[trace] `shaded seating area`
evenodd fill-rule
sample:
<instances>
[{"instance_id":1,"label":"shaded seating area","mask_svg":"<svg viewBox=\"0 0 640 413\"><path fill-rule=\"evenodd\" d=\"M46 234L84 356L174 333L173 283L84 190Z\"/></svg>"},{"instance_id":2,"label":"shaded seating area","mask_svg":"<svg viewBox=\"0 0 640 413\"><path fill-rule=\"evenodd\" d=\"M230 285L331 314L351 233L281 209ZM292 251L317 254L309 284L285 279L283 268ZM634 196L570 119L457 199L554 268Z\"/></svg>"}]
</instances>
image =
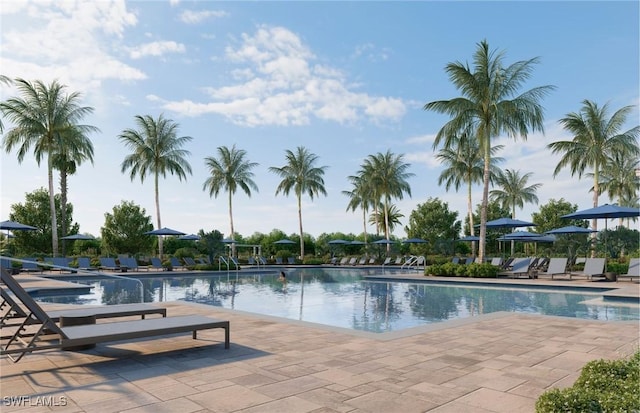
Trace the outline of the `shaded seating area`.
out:
<instances>
[{"instance_id":1,"label":"shaded seating area","mask_svg":"<svg viewBox=\"0 0 640 413\"><path fill-rule=\"evenodd\" d=\"M164 271L167 269L162 265L162 263L160 259L156 257L151 257L150 260L151 268L155 270Z\"/></svg>"},{"instance_id":2,"label":"shaded seating area","mask_svg":"<svg viewBox=\"0 0 640 413\"><path fill-rule=\"evenodd\" d=\"M38 304L11 275L4 271L0 273L1 280L20 302L28 313L23 322L19 325L8 339L3 339L0 355L6 355L14 362L20 361L22 357L31 352L105 343L115 341L129 340L187 332L191 332L193 340L197 338L197 331L209 329L224 329L225 333L224 343L227 350L230 345L230 325L229 321L196 315L168 317L72 326L68 327L59 326Z\"/></svg>"}]
</instances>

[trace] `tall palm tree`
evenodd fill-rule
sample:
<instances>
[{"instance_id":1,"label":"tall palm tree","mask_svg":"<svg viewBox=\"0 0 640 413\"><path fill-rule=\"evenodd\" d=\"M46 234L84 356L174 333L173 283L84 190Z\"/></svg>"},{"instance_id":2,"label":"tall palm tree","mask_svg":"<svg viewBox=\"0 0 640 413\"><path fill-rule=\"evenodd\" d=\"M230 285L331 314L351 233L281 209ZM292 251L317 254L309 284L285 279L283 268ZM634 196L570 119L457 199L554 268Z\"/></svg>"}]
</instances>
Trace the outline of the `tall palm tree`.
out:
<instances>
[{"instance_id":1,"label":"tall palm tree","mask_svg":"<svg viewBox=\"0 0 640 413\"><path fill-rule=\"evenodd\" d=\"M60 216L62 221L61 230L61 236L65 238L68 225L67 218L68 180L68 176L76 173L77 166L88 159L93 165L93 144L85 135L76 133L73 129L63 144L53 156L53 167L60 172L60 190L61 194L60 201ZM62 255L66 256L65 244L63 242L62 249Z\"/></svg>"},{"instance_id":2,"label":"tall palm tree","mask_svg":"<svg viewBox=\"0 0 640 413\"><path fill-rule=\"evenodd\" d=\"M14 83L22 96L10 98L0 104L0 110L15 126L4 135L2 144L7 153L16 147L18 151L18 161L22 162L25 156L32 148L38 166L46 156L47 161L48 183L52 229L52 252L54 256L58 255L58 229L55 201L53 170L54 155L67 146L67 140L73 137L81 136L85 139L88 134L98 130L96 127L77 123L87 115L93 112L93 108L79 105L81 95L76 92L67 95L64 90L66 86L54 81L47 85L41 81L37 80L32 83L23 79L16 79Z\"/></svg>"},{"instance_id":3,"label":"tall palm tree","mask_svg":"<svg viewBox=\"0 0 640 413\"><path fill-rule=\"evenodd\" d=\"M516 207L523 208L524 203L538 203L538 198L535 192L543 185L539 183L528 185L529 178L532 176L532 172L521 175L519 170L506 169L505 171L499 171L495 178L495 184L502 189L495 189L490 191L490 200L498 202L505 208L509 208L511 212L511 217L515 219Z\"/></svg>"},{"instance_id":4,"label":"tall palm tree","mask_svg":"<svg viewBox=\"0 0 640 413\"><path fill-rule=\"evenodd\" d=\"M483 154L480 150L478 141L471 138L468 133L453 136L453 139L448 139L445 145L438 153L436 157L445 167L442 171L438 179L438 185L444 184L447 192L453 186L457 192L464 182L467 184L467 199L468 215L470 226L470 235L474 235L474 228L472 194L472 185L482 183L484 168ZM491 148L490 181L498 172L496 164L504 159L493 155L503 148L503 145L498 145ZM476 243L472 241L472 255L476 256Z\"/></svg>"},{"instance_id":5,"label":"tall palm tree","mask_svg":"<svg viewBox=\"0 0 640 413\"><path fill-rule=\"evenodd\" d=\"M375 194L381 202L383 206L385 238L390 240L390 225L389 221L390 203L392 199L397 199L402 200L405 194L411 197L411 188L407 180L415 175L407 171L410 166L410 164L404 162L403 155L397 155L388 150L386 153L378 153L375 155L369 155L365 160L362 167L362 173L366 180L368 180L371 188L375 188Z\"/></svg>"},{"instance_id":6,"label":"tall palm tree","mask_svg":"<svg viewBox=\"0 0 640 413\"><path fill-rule=\"evenodd\" d=\"M359 208L362 210L363 226L364 242L367 243L367 212L374 202L373 198L371 196L372 192L364 177L360 175L346 177L352 185L352 191L342 191L342 194L350 198L347 207L347 211L354 211Z\"/></svg>"},{"instance_id":7,"label":"tall palm tree","mask_svg":"<svg viewBox=\"0 0 640 413\"><path fill-rule=\"evenodd\" d=\"M319 167L315 166L318 156L310 152L305 147L298 147L295 152L288 150L285 151L285 156L287 163L281 167L270 167L269 170L283 179L276 189L276 195L282 192L286 197L293 190L297 199L299 223L300 246L301 258L304 259L304 241L302 219L302 204L301 206L302 195L306 193L312 200L321 194L326 196L326 191L324 185L323 175L328 166L323 166Z\"/></svg>"},{"instance_id":8,"label":"tall palm tree","mask_svg":"<svg viewBox=\"0 0 640 413\"><path fill-rule=\"evenodd\" d=\"M628 115L631 113L633 106L626 106L620 109L608 118L609 107L607 103L601 107L589 100L584 100L580 112L571 112L559 121L565 130L574 135L572 140L552 142L548 146L554 154L563 153L562 157L554 170L554 178L565 166L570 168L572 176L576 174L581 177L589 168L593 174L593 207L598 207L598 198L601 193L599 175L603 167L616 155L637 159L640 152L637 140L640 131L640 127L636 126L626 132L620 133ZM592 228L597 231L597 219L592 219Z\"/></svg>"},{"instance_id":9,"label":"tall palm tree","mask_svg":"<svg viewBox=\"0 0 640 413\"><path fill-rule=\"evenodd\" d=\"M160 211L159 192L159 176L166 177L167 173L178 176L179 180L186 179L187 173L192 174L191 166L186 159L190 152L181 148L193 138L189 136L178 137L177 133L179 125L161 114L156 120L150 115L136 115L135 119L138 129L126 129L119 135L119 139L133 152L126 156L120 167L122 173L130 169L130 178L132 182L138 175L142 184L149 173L154 177L154 190L158 229L162 228ZM162 258L162 237L158 237L159 255Z\"/></svg>"},{"instance_id":10,"label":"tall palm tree","mask_svg":"<svg viewBox=\"0 0 640 413\"><path fill-rule=\"evenodd\" d=\"M203 190L209 190L209 195L217 197L221 189L228 192L228 204L230 224L230 237L234 240L235 234L232 207L232 197L236 192L239 187L251 198L251 190L258 192L258 188L253 180L254 174L251 170L259 164L245 159L247 154L245 150L237 149L234 144L231 149L225 146L217 147L218 158L210 157L205 157L205 165L208 167L210 176L205 181L203 185ZM231 246L235 249L235 243ZM235 256L235 250L231 253Z\"/></svg>"},{"instance_id":11,"label":"tall palm tree","mask_svg":"<svg viewBox=\"0 0 640 413\"><path fill-rule=\"evenodd\" d=\"M491 51L487 41L481 41L478 46L473 58L473 70L469 65L458 62L448 63L445 69L451 81L461 91L462 96L448 100L433 101L425 105L423 109L451 115L451 119L438 132L434 144L438 145L440 141L465 131L478 140L484 161L483 184L480 223L479 259L483 261L485 253L486 227L491 165L491 140L503 134L516 138L526 139L530 131L544 131L543 122L543 109L540 100L555 88L551 86L537 87L516 95L524 83L530 78L534 65L538 63L538 58L520 61L504 68L504 52Z\"/></svg>"}]
</instances>

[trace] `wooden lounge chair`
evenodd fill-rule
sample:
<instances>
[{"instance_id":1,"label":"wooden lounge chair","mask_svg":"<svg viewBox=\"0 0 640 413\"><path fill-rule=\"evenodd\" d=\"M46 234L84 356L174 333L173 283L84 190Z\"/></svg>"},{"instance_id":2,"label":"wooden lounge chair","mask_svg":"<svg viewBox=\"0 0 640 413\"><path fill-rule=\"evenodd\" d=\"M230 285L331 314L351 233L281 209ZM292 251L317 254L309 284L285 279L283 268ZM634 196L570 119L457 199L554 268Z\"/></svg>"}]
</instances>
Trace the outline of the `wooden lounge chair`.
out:
<instances>
[{"instance_id":1,"label":"wooden lounge chair","mask_svg":"<svg viewBox=\"0 0 640 413\"><path fill-rule=\"evenodd\" d=\"M160 259L156 257L152 257L151 259L150 257L151 268L154 270L156 270L163 271L167 269L162 265L162 263Z\"/></svg>"},{"instance_id":2,"label":"wooden lounge chair","mask_svg":"<svg viewBox=\"0 0 640 413\"><path fill-rule=\"evenodd\" d=\"M208 317L196 315L158 318L130 321L82 325L67 327L60 327L51 318L10 274L5 271L0 273L0 278L22 304L28 309L29 313L22 324L16 328L14 333L9 340L3 340L0 355L7 355L15 364L25 355L31 352L52 349L62 349L72 347L156 336L187 332L192 332L193 339L197 339L197 331L201 330L221 328L225 330L225 349L230 348L230 325L229 321L215 319ZM35 333L25 333L28 327L36 328Z\"/></svg>"},{"instance_id":3,"label":"wooden lounge chair","mask_svg":"<svg viewBox=\"0 0 640 413\"><path fill-rule=\"evenodd\" d=\"M632 282L635 278L640 280L640 258L631 258L629 264L628 270L626 274L620 274L619 273L618 278L629 278Z\"/></svg>"},{"instance_id":4,"label":"wooden lounge chair","mask_svg":"<svg viewBox=\"0 0 640 413\"><path fill-rule=\"evenodd\" d=\"M182 269L186 270L187 268L183 265L182 264L177 257L172 256L171 258L170 256L170 262L173 269Z\"/></svg>"},{"instance_id":5,"label":"wooden lounge chair","mask_svg":"<svg viewBox=\"0 0 640 413\"><path fill-rule=\"evenodd\" d=\"M295 265L296 261L295 262L295 257L288 257L287 260L287 264L290 265Z\"/></svg>"}]
</instances>

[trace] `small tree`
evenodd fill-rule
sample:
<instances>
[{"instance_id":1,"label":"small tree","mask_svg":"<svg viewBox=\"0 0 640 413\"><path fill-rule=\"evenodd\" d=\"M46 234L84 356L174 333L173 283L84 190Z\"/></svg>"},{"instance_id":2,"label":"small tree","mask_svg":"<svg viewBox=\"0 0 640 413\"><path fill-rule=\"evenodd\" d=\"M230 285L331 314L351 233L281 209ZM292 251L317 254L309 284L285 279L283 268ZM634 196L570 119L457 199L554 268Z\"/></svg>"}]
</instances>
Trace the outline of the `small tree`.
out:
<instances>
[{"instance_id":1,"label":"small tree","mask_svg":"<svg viewBox=\"0 0 640 413\"><path fill-rule=\"evenodd\" d=\"M113 207L112 213L105 213L105 221L104 225L101 229L102 239L102 252L111 254L122 253L138 254L141 253L148 254L152 252L155 239L151 236L143 234L153 229L151 216L147 215L146 210L137 205L131 201L122 201L121 204Z\"/></svg>"},{"instance_id":2,"label":"small tree","mask_svg":"<svg viewBox=\"0 0 640 413\"><path fill-rule=\"evenodd\" d=\"M411 212L409 219L409 224L405 227L408 237L413 238L421 238L429 241L429 246L432 252L445 254L451 252L454 239L458 238L461 228L461 223L458 219L458 212L449 210L448 204L437 198L429 198L427 202L417 205L416 209Z\"/></svg>"},{"instance_id":3,"label":"small tree","mask_svg":"<svg viewBox=\"0 0 640 413\"><path fill-rule=\"evenodd\" d=\"M16 221L39 228L35 231L14 231L14 238L11 242L17 255L30 255L35 252L52 255L51 232L52 232L51 223L51 209L49 203L49 193L45 188L41 188L29 193L25 193L25 200L24 204L13 204L11 207L12 211L9 216L10 220ZM68 202L66 207L67 223L66 232L76 233L79 229L79 225L73 222L73 205ZM55 211L59 215L56 221L58 226L57 232L63 232L61 228L63 221L60 217L61 213L60 200L60 194L56 194L54 198L55 204Z\"/></svg>"}]
</instances>

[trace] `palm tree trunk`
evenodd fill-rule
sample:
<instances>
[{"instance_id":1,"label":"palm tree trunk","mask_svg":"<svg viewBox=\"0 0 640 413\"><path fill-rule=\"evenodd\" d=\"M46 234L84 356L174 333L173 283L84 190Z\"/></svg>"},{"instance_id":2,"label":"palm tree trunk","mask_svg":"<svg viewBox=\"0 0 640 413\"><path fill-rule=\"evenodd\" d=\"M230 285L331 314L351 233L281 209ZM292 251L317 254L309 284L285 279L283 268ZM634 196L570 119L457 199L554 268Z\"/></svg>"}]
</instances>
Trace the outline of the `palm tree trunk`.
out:
<instances>
[{"instance_id":1,"label":"palm tree trunk","mask_svg":"<svg viewBox=\"0 0 640 413\"><path fill-rule=\"evenodd\" d=\"M485 148L483 180L483 191L481 207L480 221L480 231L479 238L480 236L478 258L480 262L484 262L485 255L486 233L487 212L489 188L490 154L489 152L490 146L489 142L485 142Z\"/></svg>"},{"instance_id":2,"label":"palm tree trunk","mask_svg":"<svg viewBox=\"0 0 640 413\"><path fill-rule=\"evenodd\" d=\"M470 235L473 236L475 231L474 230L474 223L472 207L472 188L471 179L469 179L468 188L467 201L468 207L468 211L470 227ZM476 254L476 242L472 240L472 255L475 256Z\"/></svg>"},{"instance_id":3,"label":"palm tree trunk","mask_svg":"<svg viewBox=\"0 0 640 413\"><path fill-rule=\"evenodd\" d=\"M384 213L385 223L384 221L385 227L385 237L388 242L390 239L389 226L389 219L388 214L389 210L388 205L388 199L389 198L385 197L384 209ZM387 253L391 252L390 251L390 244L388 243L386 245Z\"/></svg>"},{"instance_id":4,"label":"palm tree trunk","mask_svg":"<svg viewBox=\"0 0 640 413\"><path fill-rule=\"evenodd\" d=\"M364 241L366 244L367 240L367 236L366 219L366 209L364 208L362 209L363 215L363 225Z\"/></svg>"},{"instance_id":5,"label":"palm tree trunk","mask_svg":"<svg viewBox=\"0 0 640 413\"><path fill-rule=\"evenodd\" d=\"M52 230L52 254L54 257L58 256L58 233L57 231L58 227L56 210L55 205L55 197L53 177L53 170L52 159L50 155L48 158L48 179L49 191L50 205Z\"/></svg>"},{"instance_id":6,"label":"palm tree trunk","mask_svg":"<svg viewBox=\"0 0 640 413\"><path fill-rule=\"evenodd\" d=\"M593 205L594 208L598 206L599 188L599 165L596 160L594 167ZM593 242L591 243L592 247L591 254L591 258L595 258L596 253L595 246L595 241L597 237L597 223L597 219L593 217L591 224L592 228L594 231L591 235Z\"/></svg>"},{"instance_id":7,"label":"palm tree trunk","mask_svg":"<svg viewBox=\"0 0 640 413\"><path fill-rule=\"evenodd\" d=\"M154 184L155 196L155 202L157 218L157 223L158 229L162 228L161 223L160 209L159 200L159 180L158 173L155 173L155 180ZM163 251L163 236L158 236L159 257L162 261Z\"/></svg>"},{"instance_id":8,"label":"palm tree trunk","mask_svg":"<svg viewBox=\"0 0 640 413\"><path fill-rule=\"evenodd\" d=\"M66 208L67 204L67 173L64 165L60 173L60 179L61 199L60 203L61 209L61 237L64 238L67 234L68 223L67 222L67 212ZM62 244L62 257L66 256L66 244L64 241Z\"/></svg>"},{"instance_id":9,"label":"palm tree trunk","mask_svg":"<svg viewBox=\"0 0 640 413\"><path fill-rule=\"evenodd\" d=\"M302 222L301 201L301 194L297 194L298 210L299 223L300 245L300 258L304 263L304 253L305 255L304 246L303 229Z\"/></svg>"},{"instance_id":10,"label":"palm tree trunk","mask_svg":"<svg viewBox=\"0 0 640 413\"><path fill-rule=\"evenodd\" d=\"M235 235L233 219L232 210L232 195L230 191L229 190L228 209L229 207L230 228L231 231L230 236L233 241L235 239ZM236 257L236 248L235 243L231 243L232 252L232 256Z\"/></svg>"}]
</instances>

